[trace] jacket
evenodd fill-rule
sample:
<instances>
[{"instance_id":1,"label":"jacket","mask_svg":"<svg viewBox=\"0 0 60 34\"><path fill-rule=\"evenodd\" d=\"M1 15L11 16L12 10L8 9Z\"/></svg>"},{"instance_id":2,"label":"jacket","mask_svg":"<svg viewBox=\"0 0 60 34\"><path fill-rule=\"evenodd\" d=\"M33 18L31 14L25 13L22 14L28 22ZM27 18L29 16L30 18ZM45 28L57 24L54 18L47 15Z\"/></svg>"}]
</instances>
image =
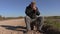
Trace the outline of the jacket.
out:
<instances>
[{"instance_id":1,"label":"jacket","mask_svg":"<svg viewBox=\"0 0 60 34\"><path fill-rule=\"evenodd\" d=\"M25 14L31 18L32 19L37 18L35 17L40 15L40 13L38 9L36 6L37 9L35 10L33 10L30 6L30 5L26 7Z\"/></svg>"}]
</instances>

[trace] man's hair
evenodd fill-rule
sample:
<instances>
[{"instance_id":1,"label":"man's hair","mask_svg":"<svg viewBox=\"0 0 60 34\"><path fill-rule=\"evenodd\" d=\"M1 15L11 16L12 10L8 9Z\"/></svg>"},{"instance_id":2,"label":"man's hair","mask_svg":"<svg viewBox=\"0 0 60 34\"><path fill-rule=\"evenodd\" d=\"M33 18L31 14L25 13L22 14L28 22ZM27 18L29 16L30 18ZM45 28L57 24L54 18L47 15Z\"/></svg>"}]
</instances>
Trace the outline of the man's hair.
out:
<instances>
[{"instance_id":1,"label":"man's hair","mask_svg":"<svg viewBox=\"0 0 60 34\"><path fill-rule=\"evenodd\" d=\"M36 4L36 2L34 1L32 2L27 6L31 7L31 4Z\"/></svg>"},{"instance_id":2,"label":"man's hair","mask_svg":"<svg viewBox=\"0 0 60 34\"><path fill-rule=\"evenodd\" d=\"M36 2L34 1L32 2L30 3L32 4L36 4Z\"/></svg>"}]
</instances>

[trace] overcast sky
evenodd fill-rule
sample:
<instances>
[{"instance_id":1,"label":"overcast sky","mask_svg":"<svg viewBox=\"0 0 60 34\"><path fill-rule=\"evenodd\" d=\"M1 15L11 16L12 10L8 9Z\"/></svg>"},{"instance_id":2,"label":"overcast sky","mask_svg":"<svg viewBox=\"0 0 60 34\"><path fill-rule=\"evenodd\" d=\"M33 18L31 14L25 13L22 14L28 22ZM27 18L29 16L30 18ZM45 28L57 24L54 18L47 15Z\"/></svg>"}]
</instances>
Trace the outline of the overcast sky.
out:
<instances>
[{"instance_id":1,"label":"overcast sky","mask_svg":"<svg viewBox=\"0 0 60 34\"><path fill-rule=\"evenodd\" d=\"M25 10L26 6L28 6L32 0L0 0L0 15L7 17L12 17L25 16ZM39 8L39 12L40 11L42 16L60 16L60 0L36 0L37 6Z\"/></svg>"}]
</instances>

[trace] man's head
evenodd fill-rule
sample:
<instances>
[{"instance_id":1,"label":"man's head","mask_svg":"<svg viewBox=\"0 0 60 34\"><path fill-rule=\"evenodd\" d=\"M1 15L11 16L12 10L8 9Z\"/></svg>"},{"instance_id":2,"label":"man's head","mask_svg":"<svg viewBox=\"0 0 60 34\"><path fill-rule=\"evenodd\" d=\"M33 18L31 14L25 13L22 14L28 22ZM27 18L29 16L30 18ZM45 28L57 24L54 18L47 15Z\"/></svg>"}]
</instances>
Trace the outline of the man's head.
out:
<instances>
[{"instance_id":1,"label":"man's head","mask_svg":"<svg viewBox=\"0 0 60 34\"><path fill-rule=\"evenodd\" d=\"M31 2L31 7L36 7L36 2Z\"/></svg>"}]
</instances>

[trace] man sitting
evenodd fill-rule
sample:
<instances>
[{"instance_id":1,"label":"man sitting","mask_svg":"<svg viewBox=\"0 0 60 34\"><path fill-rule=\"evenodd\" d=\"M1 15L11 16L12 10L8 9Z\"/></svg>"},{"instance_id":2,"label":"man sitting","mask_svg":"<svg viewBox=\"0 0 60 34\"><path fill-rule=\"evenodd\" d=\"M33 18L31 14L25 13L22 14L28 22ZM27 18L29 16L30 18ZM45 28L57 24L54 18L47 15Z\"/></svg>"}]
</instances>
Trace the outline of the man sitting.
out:
<instances>
[{"instance_id":1,"label":"man sitting","mask_svg":"<svg viewBox=\"0 0 60 34\"><path fill-rule=\"evenodd\" d=\"M34 26L36 26L37 27L37 31L42 32L42 29L41 29L43 25L43 17L38 16L40 15L40 13L37 7L36 8L36 3L35 2L31 2L31 4L28 4L30 5L26 7L25 15L26 13L25 21L27 29L27 31L33 30Z\"/></svg>"}]
</instances>

